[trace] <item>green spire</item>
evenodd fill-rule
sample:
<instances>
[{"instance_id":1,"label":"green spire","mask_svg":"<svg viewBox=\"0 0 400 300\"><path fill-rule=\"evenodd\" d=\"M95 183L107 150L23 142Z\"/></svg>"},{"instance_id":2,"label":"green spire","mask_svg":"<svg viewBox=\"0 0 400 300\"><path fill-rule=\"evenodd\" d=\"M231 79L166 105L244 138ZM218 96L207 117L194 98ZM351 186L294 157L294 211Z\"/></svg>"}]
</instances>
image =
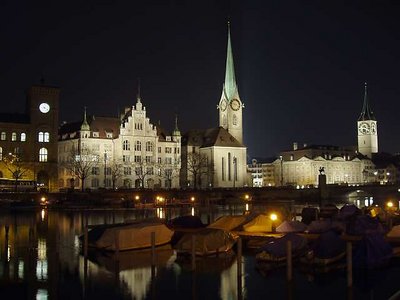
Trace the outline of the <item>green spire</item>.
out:
<instances>
[{"instance_id":1,"label":"green spire","mask_svg":"<svg viewBox=\"0 0 400 300\"><path fill-rule=\"evenodd\" d=\"M362 111L358 120L358 121L371 120L376 120L376 119L371 108L370 108L367 95L367 82L365 82L364 100L363 105Z\"/></svg>"},{"instance_id":2,"label":"green spire","mask_svg":"<svg viewBox=\"0 0 400 300\"><path fill-rule=\"evenodd\" d=\"M81 131L90 131L90 127L87 121L86 112L86 107L84 107L84 119L81 126Z\"/></svg>"},{"instance_id":3,"label":"green spire","mask_svg":"<svg viewBox=\"0 0 400 300\"><path fill-rule=\"evenodd\" d=\"M230 23L228 20L228 38L227 51L226 68L225 77L224 88L224 92L226 97L228 101L232 101L233 97L237 95L237 87L235 77L234 65L232 49L231 45L230 28Z\"/></svg>"}]
</instances>

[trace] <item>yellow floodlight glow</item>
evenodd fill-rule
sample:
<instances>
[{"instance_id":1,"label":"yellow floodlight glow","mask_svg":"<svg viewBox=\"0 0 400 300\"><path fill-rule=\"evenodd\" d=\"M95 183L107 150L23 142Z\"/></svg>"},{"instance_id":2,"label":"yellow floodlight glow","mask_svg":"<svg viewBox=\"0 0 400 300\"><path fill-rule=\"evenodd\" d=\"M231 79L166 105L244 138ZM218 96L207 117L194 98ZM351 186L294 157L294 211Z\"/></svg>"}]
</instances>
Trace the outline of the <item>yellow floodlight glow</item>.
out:
<instances>
[{"instance_id":1,"label":"yellow floodlight glow","mask_svg":"<svg viewBox=\"0 0 400 300\"><path fill-rule=\"evenodd\" d=\"M135 200L139 200L140 198L139 194L138 196L137 194L135 197Z\"/></svg>"},{"instance_id":2,"label":"yellow floodlight glow","mask_svg":"<svg viewBox=\"0 0 400 300\"><path fill-rule=\"evenodd\" d=\"M44 197L41 197L41 202L45 202L46 201L46 197L42 196Z\"/></svg>"},{"instance_id":3,"label":"yellow floodlight glow","mask_svg":"<svg viewBox=\"0 0 400 300\"><path fill-rule=\"evenodd\" d=\"M250 197L247 193L245 196L245 200L249 200L250 198Z\"/></svg>"},{"instance_id":4,"label":"yellow floodlight glow","mask_svg":"<svg viewBox=\"0 0 400 300\"><path fill-rule=\"evenodd\" d=\"M270 216L270 218L272 221L276 221L278 218L277 214L273 213L271 213Z\"/></svg>"}]
</instances>

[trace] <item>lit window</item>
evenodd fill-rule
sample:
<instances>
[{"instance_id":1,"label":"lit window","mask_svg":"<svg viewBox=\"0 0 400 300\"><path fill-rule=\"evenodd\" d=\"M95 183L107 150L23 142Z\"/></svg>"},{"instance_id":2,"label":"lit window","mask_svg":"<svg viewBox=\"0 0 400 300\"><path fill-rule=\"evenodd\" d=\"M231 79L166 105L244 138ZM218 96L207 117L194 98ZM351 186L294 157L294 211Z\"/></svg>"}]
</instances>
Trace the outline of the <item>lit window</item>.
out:
<instances>
[{"instance_id":1,"label":"lit window","mask_svg":"<svg viewBox=\"0 0 400 300\"><path fill-rule=\"evenodd\" d=\"M41 148L39 151L39 162L47 162L48 158L48 150L45 148Z\"/></svg>"},{"instance_id":2,"label":"lit window","mask_svg":"<svg viewBox=\"0 0 400 300\"><path fill-rule=\"evenodd\" d=\"M49 132L44 132L44 142L49 142Z\"/></svg>"},{"instance_id":3,"label":"lit window","mask_svg":"<svg viewBox=\"0 0 400 300\"><path fill-rule=\"evenodd\" d=\"M43 132L39 132L38 135L38 140L39 142L43 142L44 140L44 133Z\"/></svg>"},{"instance_id":4,"label":"lit window","mask_svg":"<svg viewBox=\"0 0 400 300\"><path fill-rule=\"evenodd\" d=\"M21 142L25 142L26 140L26 133L21 133L20 138Z\"/></svg>"},{"instance_id":5,"label":"lit window","mask_svg":"<svg viewBox=\"0 0 400 300\"><path fill-rule=\"evenodd\" d=\"M152 142L148 141L147 143L146 141L146 151L150 152L153 151L153 146Z\"/></svg>"},{"instance_id":6,"label":"lit window","mask_svg":"<svg viewBox=\"0 0 400 300\"><path fill-rule=\"evenodd\" d=\"M136 141L135 146L135 151L141 151L141 142L140 141Z\"/></svg>"},{"instance_id":7,"label":"lit window","mask_svg":"<svg viewBox=\"0 0 400 300\"><path fill-rule=\"evenodd\" d=\"M11 140L14 141L18 140L17 139L17 135L16 132L12 132L12 136Z\"/></svg>"},{"instance_id":8,"label":"lit window","mask_svg":"<svg viewBox=\"0 0 400 300\"><path fill-rule=\"evenodd\" d=\"M1 132L1 139L2 141L6 140L6 132Z\"/></svg>"}]
</instances>

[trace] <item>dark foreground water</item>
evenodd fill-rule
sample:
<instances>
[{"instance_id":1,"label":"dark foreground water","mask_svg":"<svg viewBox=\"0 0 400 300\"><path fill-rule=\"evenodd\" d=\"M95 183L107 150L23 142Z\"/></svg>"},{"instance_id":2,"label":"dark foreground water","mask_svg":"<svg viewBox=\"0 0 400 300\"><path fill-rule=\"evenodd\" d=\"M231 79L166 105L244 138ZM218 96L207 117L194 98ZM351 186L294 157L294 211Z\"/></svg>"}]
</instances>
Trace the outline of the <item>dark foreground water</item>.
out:
<instances>
[{"instance_id":1,"label":"dark foreground water","mask_svg":"<svg viewBox=\"0 0 400 300\"><path fill-rule=\"evenodd\" d=\"M292 284L287 282L285 268L270 271L257 269L253 254L245 252L242 261L243 276L238 276L238 262L235 254L227 257L197 258L195 272L191 268L191 262L177 257L174 251L166 246L157 250L156 266L151 268L151 251L121 252L118 262L112 255L105 255L98 253L90 253L88 261L82 256L78 237L82 234L85 213L76 210L50 211L44 209L32 211L12 211L0 212L0 299L210 299L388 299L400 290L400 262L393 260L390 266L377 270L355 270L354 279L354 286L350 291L346 286L346 275L344 269L323 273L312 270L305 270L295 265ZM119 222L129 219L136 219L155 215L173 217L180 214L200 213L189 208L185 210L132 211L86 211L90 225ZM240 210L224 210L220 208L211 218L224 214L241 214Z\"/></svg>"}]
</instances>

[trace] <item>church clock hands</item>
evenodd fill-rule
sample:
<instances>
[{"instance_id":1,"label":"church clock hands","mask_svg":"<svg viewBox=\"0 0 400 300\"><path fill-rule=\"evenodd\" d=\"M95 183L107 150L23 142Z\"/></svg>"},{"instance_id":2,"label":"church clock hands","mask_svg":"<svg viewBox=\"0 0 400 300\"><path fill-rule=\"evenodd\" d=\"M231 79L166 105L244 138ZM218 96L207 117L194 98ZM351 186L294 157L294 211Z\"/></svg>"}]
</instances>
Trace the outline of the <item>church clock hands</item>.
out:
<instances>
[{"instance_id":1,"label":"church clock hands","mask_svg":"<svg viewBox=\"0 0 400 300\"><path fill-rule=\"evenodd\" d=\"M239 100L235 99L233 99L230 103L231 108L236 111L239 110L241 105L240 104Z\"/></svg>"},{"instance_id":2,"label":"church clock hands","mask_svg":"<svg viewBox=\"0 0 400 300\"><path fill-rule=\"evenodd\" d=\"M360 133L363 134L368 134L370 131L370 127L368 123L362 123L358 126L360 127L358 128Z\"/></svg>"},{"instance_id":3,"label":"church clock hands","mask_svg":"<svg viewBox=\"0 0 400 300\"><path fill-rule=\"evenodd\" d=\"M226 110L227 106L227 104L225 100L223 100L220 105L221 110L224 111Z\"/></svg>"},{"instance_id":4,"label":"church clock hands","mask_svg":"<svg viewBox=\"0 0 400 300\"><path fill-rule=\"evenodd\" d=\"M40 104L39 107L40 112L44 113L48 113L50 109L50 107L48 103L43 102L43 103Z\"/></svg>"}]
</instances>

